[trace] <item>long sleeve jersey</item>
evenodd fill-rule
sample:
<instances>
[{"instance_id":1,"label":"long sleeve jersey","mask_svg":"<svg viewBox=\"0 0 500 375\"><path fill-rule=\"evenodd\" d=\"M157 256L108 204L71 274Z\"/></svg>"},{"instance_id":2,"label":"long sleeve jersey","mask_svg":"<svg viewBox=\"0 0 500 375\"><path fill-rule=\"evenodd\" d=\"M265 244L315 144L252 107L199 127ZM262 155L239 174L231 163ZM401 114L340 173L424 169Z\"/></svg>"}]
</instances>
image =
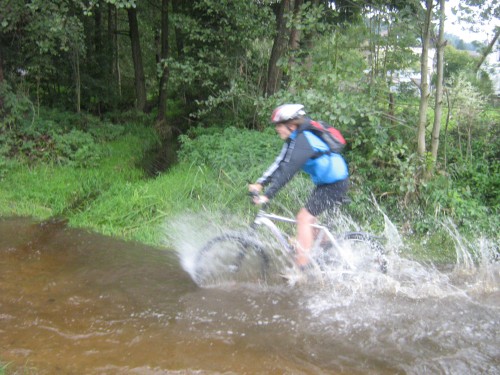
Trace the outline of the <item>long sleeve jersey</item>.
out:
<instances>
[{"instance_id":1,"label":"long sleeve jersey","mask_svg":"<svg viewBox=\"0 0 500 375\"><path fill-rule=\"evenodd\" d=\"M314 184L318 185L329 184L348 178L348 170L346 162L340 154L334 153L330 153L327 145L318 137L309 131L294 131L284 144L280 153L272 164L257 181L264 186L268 186L264 194L270 199L274 197L280 189L288 183L296 173L302 169L309 174Z\"/></svg>"}]
</instances>

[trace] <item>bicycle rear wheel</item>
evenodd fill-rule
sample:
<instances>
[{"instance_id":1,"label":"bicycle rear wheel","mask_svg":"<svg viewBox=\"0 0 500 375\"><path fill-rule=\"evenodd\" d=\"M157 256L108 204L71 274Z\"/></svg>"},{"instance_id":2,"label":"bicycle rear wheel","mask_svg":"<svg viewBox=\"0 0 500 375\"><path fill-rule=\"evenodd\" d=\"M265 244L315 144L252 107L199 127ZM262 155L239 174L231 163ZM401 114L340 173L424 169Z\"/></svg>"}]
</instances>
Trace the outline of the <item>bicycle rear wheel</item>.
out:
<instances>
[{"instance_id":1,"label":"bicycle rear wheel","mask_svg":"<svg viewBox=\"0 0 500 375\"><path fill-rule=\"evenodd\" d=\"M267 271L269 260L264 250L264 246L249 233L226 233L212 239L203 246L199 251L196 258L195 269L195 281L200 285L204 286L218 284L231 281L248 282L252 282L261 281L266 279Z\"/></svg>"},{"instance_id":2,"label":"bicycle rear wheel","mask_svg":"<svg viewBox=\"0 0 500 375\"><path fill-rule=\"evenodd\" d=\"M339 247L337 250L338 254L335 254L335 257L339 257L342 264L352 269L359 271L378 271L383 273L387 273L387 261L385 249L376 236L365 232L346 232L339 236L337 240Z\"/></svg>"}]
</instances>

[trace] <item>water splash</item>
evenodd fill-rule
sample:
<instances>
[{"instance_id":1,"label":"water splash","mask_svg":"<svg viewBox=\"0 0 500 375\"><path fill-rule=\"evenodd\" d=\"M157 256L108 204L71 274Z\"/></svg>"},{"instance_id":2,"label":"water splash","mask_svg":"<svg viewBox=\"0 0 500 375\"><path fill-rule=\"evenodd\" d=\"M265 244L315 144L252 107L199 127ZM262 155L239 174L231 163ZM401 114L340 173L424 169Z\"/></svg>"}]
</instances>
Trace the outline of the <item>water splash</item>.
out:
<instances>
[{"instance_id":1,"label":"water splash","mask_svg":"<svg viewBox=\"0 0 500 375\"><path fill-rule=\"evenodd\" d=\"M462 282L470 291L494 292L500 290L500 263L498 259L500 244L496 241L481 237L475 239L470 241L460 234L456 225L451 219L448 218L442 222L442 225L452 239L455 245L456 261L453 272L453 278L458 282Z\"/></svg>"},{"instance_id":2,"label":"water splash","mask_svg":"<svg viewBox=\"0 0 500 375\"><path fill-rule=\"evenodd\" d=\"M397 228L385 213L380 207L374 196L372 194L372 201L374 205L378 212L382 213L384 220L384 230L383 234L387 241L385 245L387 252L392 253L398 253L403 248L404 244L401 236Z\"/></svg>"},{"instance_id":3,"label":"water splash","mask_svg":"<svg viewBox=\"0 0 500 375\"><path fill-rule=\"evenodd\" d=\"M450 218L447 218L442 224L444 228L449 234L453 240L455 244L455 248L457 259L456 267L461 269L465 271L473 271L475 267L473 256L475 251L471 245L465 238L461 236L456 226Z\"/></svg>"},{"instance_id":4,"label":"water splash","mask_svg":"<svg viewBox=\"0 0 500 375\"><path fill-rule=\"evenodd\" d=\"M394 224L374 199L373 204L384 219L384 236L387 240L385 246L387 253L388 271L385 275L379 272L366 272L339 265L321 266L319 271L315 273L312 279L313 284L329 291L329 295L333 298L350 296L354 298L363 298L363 296L386 295L403 296L412 300L418 300L424 298L443 298L460 295L465 296L470 292L495 292L499 290L500 270L500 262L494 262L498 252L498 243L481 238L472 243L461 236L457 228L450 220L443 222L444 227L455 243L457 260L452 273L448 268L428 263L405 258L400 251L404 245L402 237ZM175 248L183 268L195 280L195 262L198 251L208 240L228 230L247 230L247 223L242 218L215 212L186 213L169 222L164 229L168 236L168 242ZM358 224L348 215L340 213L334 217L323 218L329 227L333 227L335 231L360 230ZM293 278L294 269L286 267L277 260L272 259L275 268L289 275L289 285L301 285L304 279L299 275ZM345 255L347 264L355 264L360 260L353 258L355 254L347 251ZM219 286L241 282L234 276L221 281ZM259 238L267 247L277 246L264 238ZM281 278L277 277L273 281L286 285Z\"/></svg>"},{"instance_id":5,"label":"water splash","mask_svg":"<svg viewBox=\"0 0 500 375\"><path fill-rule=\"evenodd\" d=\"M196 278L196 263L198 252L208 240L227 231L228 228L237 229L244 229L243 221L240 218L219 212L199 212L197 213L187 213L180 215L166 223L164 231L165 235L165 243L174 248L179 258L182 267L191 277L194 281Z\"/></svg>"}]
</instances>

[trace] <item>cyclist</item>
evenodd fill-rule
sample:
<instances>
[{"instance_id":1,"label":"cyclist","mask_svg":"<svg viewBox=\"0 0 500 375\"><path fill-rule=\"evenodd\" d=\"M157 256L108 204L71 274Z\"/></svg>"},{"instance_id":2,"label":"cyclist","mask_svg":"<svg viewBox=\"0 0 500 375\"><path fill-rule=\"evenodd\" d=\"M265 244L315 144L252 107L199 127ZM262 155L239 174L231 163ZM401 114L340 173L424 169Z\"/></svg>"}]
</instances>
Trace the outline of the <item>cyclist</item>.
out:
<instances>
[{"instance_id":1,"label":"cyclist","mask_svg":"<svg viewBox=\"0 0 500 375\"><path fill-rule=\"evenodd\" d=\"M307 130L301 131L301 126L310 121L305 112L303 104L284 104L274 110L271 117L271 123L275 125L275 129L280 138L285 141L281 151L273 163L254 184L249 184L249 191L260 193L253 198L254 203L258 205L266 203L276 195L278 191L288 183L298 171L302 169L309 174L315 186L306 203L298 212L296 216L297 224L297 245L296 264L302 269L306 268L310 260L309 254L314 241L314 233L312 225L317 222L317 217L323 212L333 207L345 197L349 185L347 164L341 154L329 152L328 146L317 136Z\"/></svg>"}]
</instances>

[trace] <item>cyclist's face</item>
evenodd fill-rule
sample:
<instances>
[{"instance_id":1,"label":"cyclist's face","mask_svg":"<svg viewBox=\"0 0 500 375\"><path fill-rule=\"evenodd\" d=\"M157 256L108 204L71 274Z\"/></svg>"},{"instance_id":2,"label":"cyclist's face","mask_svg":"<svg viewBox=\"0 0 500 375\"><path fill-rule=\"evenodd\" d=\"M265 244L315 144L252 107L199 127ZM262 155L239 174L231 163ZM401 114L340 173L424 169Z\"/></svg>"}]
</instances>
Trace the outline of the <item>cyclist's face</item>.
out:
<instances>
[{"instance_id":1,"label":"cyclist's face","mask_svg":"<svg viewBox=\"0 0 500 375\"><path fill-rule=\"evenodd\" d=\"M275 125L275 129L281 139L284 140L288 139L293 130L292 129L291 124L283 123L279 123Z\"/></svg>"}]
</instances>

